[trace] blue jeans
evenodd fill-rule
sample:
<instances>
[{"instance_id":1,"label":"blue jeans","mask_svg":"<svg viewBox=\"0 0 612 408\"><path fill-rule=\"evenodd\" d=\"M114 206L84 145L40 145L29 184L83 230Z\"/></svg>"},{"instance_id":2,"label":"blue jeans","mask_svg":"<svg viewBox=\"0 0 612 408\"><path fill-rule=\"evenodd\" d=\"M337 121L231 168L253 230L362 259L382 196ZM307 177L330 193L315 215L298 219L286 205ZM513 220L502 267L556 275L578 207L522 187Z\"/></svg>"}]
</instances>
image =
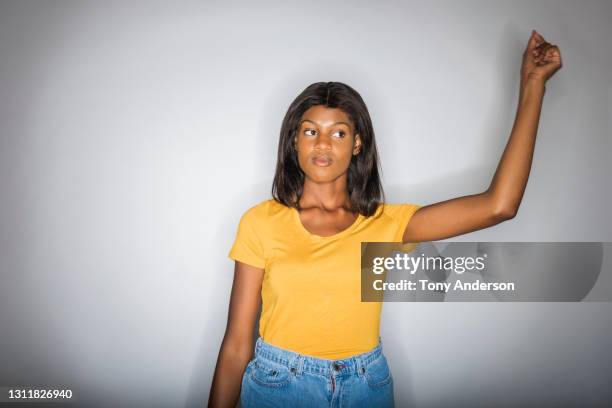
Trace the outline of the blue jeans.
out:
<instances>
[{"instance_id":1,"label":"blue jeans","mask_svg":"<svg viewBox=\"0 0 612 408\"><path fill-rule=\"evenodd\" d=\"M243 375L240 399L242 408L287 407L394 407L393 380L386 358L382 350L382 341L371 351L338 360L323 359L301 354L274 346L259 337L256 342L254 356L247 366Z\"/></svg>"}]
</instances>

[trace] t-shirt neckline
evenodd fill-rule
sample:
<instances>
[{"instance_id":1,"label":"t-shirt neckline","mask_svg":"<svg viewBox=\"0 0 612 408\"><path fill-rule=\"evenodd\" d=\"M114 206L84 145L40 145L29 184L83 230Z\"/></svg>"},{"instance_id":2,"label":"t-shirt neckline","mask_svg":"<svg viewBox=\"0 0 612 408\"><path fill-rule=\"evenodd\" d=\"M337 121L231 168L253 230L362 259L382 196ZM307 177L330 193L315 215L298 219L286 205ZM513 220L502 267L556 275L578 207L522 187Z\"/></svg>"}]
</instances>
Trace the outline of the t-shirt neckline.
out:
<instances>
[{"instance_id":1,"label":"t-shirt neckline","mask_svg":"<svg viewBox=\"0 0 612 408\"><path fill-rule=\"evenodd\" d=\"M299 211L293 207L289 207L294 219L297 226L302 232L302 233L311 238L319 241L330 240L340 238L348 234L354 230L360 223L364 216L360 212L354 222L348 227L341 231L335 234L328 236L322 236L312 233L306 229L302 222L300 218Z\"/></svg>"}]
</instances>

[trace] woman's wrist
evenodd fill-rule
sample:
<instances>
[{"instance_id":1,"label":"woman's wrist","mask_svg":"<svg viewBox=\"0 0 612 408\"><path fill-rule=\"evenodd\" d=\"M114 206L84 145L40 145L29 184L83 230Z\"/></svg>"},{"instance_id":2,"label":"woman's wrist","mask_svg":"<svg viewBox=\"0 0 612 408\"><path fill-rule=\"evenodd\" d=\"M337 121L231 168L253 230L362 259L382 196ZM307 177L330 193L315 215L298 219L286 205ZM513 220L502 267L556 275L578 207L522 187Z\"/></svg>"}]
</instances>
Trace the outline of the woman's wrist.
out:
<instances>
[{"instance_id":1,"label":"woman's wrist","mask_svg":"<svg viewBox=\"0 0 612 408\"><path fill-rule=\"evenodd\" d=\"M535 102L541 105L545 91L545 81L539 78L522 77L521 82L519 94L518 108L520 109L522 107Z\"/></svg>"},{"instance_id":2,"label":"woman's wrist","mask_svg":"<svg viewBox=\"0 0 612 408\"><path fill-rule=\"evenodd\" d=\"M520 85L521 91L525 90L527 88L545 91L545 80L539 77L530 76L526 75L521 76L521 81Z\"/></svg>"}]
</instances>

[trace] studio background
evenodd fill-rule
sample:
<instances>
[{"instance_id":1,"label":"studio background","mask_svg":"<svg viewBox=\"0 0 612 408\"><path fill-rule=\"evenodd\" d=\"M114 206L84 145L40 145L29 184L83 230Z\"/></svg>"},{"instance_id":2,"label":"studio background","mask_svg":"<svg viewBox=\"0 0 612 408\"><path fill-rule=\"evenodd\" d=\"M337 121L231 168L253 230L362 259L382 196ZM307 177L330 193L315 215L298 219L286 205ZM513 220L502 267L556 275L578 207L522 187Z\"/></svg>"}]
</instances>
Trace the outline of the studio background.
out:
<instances>
[{"instance_id":1,"label":"studio background","mask_svg":"<svg viewBox=\"0 0 612 408\"><path fill-rule=\"evenodd\" d=\"M79 401L90 406L204 407L226 321L234 264L227 256L241 215L248 208L269 197L281 121L290 102L311 82L342 81L358 90L369 108L379 146L387 201L427 204L487 189L512 128L517 102L521 57L532 29L560 48L565 66L547 83L530 180L516 219L454 239L465 241L612 241L611 143L612 2L602 1L289 2L0 2L0 386L47 385L71 387ZM381 333L394 377L396 402L399 407L556 405L595 406L610 404L612 313L611 303L385 303Z\"/></svg>"}]
</instances>

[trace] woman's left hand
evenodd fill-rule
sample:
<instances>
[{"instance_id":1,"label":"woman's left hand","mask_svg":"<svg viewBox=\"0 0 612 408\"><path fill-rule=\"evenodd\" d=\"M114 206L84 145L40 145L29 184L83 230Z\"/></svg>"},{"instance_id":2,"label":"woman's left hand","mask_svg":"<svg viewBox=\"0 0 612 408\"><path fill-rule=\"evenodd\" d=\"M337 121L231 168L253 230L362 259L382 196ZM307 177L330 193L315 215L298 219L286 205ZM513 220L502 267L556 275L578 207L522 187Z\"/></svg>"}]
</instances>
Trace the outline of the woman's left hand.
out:
<instances>
[{"instance_id":1,"label":"woman's left hand","mask_svg":"<svg viewBox=\"0 0 612 408\"><path fill-rule=\"evenodd\" d=\"M521 77L523 81L533 79L540 80L544 83L558 70L562 67L562 61L560 51L558 47L546 41L540 34L533 30L526 49L523 55L523 60L521 70Z\"/></svg>"}]
</instances>

